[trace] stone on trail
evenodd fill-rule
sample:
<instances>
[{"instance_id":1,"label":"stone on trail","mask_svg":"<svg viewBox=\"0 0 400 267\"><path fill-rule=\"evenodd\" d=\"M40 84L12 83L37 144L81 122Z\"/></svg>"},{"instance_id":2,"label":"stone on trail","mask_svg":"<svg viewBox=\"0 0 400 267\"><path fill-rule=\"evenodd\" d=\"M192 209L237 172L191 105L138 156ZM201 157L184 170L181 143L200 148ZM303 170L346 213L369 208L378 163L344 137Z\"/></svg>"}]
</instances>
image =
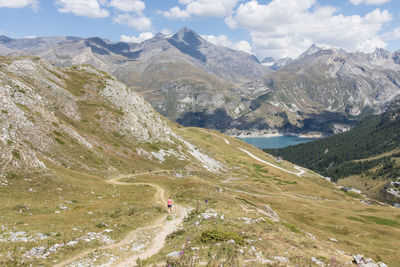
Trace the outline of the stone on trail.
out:
<instances>
[{"instance_id":1,"label":"stone on trail","mask_svg":"<svg viewBox=\"0 0 400 267\"><path fill-rule=\"evenodd\" d=\"M172 258L175 259L179 259L181 257L182 253L181 251L176 251L172 252L166 255L166 257Z\"/></svg>"}]
</instances>

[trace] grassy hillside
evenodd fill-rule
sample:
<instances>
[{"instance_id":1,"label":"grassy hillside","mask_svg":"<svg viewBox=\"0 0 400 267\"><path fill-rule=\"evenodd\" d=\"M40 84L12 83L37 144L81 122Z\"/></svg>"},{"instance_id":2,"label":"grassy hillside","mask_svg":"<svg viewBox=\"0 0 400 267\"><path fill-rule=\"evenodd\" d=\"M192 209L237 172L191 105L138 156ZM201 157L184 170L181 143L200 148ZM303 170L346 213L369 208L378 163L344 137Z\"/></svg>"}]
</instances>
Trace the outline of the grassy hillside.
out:
<instances>
[{"instance_id":1,"label":"grassy hillside","mask_svg":"<svg viewBox=\"0 0 400 267\"><path fill-rule=\"evenodd\" d=\"M332 177L336 180L350 175L361 174L369 170L378 166L382 166L382 171L385 177L395 177L400 175L399 169L393 168L391 158L400 156L394 151L400 147L400 117L390 118L390 112L396 112L400 113L400 110L391 110L396 107L392 107L386 114L367 117L363 120L353 129L345 133L339 134L312 142L289 147L281 149L266 149L267 152L284 157L286 159L295 163L314 170L326 176ZM393 169L386 173L385 169ZM393 151L393 153L383 154ZM395 102L392 106L396 106ZM375 173L380 177L379 173ZM383 155L380 157L376 156Z\"/></svg>"},{"instance_id":2,"label":"grassy hillside","mask_svg":"<svg viewBox=\"0 0 400 267\"><path fill-rule=\"evenodd\" d=\"M400 154L400 101L394 101L385 114L371 116L364 119L353 129L345 133L339 134L312 142L289 147L281 149L266 149L265 151L277 156L281 156L287 160L313 170L325 176L331 177L335 181L346 178L352 178L345 181L353 180L350 184L354 185L356 180L361 180L357 184L359 188L369 191L377 196L377 191L380 191L389 181L396 180L400 175L400 166L399 162ZM373 183L369 186L368 187L368 183ZM381 186L376 187L377 183Z\"/></svg>"},{"instance_id":3,"label":"grassy hillside","mask_svg":"<svg viewBox=\"0 0 400 267\"><path fill-rule=\"evenodd\" d=\"M72 261L73 265L89 265L114 264L133 257L151 245L152 240L162 229L156 227L147 232L147 227L176 220L177 214L167 215L165 199L156 195L160 188L189 213L176 230L167 236L165 246L149 258L137 262L143 266L166 266L168 261L178 266L219 265L223 263L230 266L298 265L302 266L315 265L319 262L341 266L350 262L353 254L363 254L377 262L382 261L390 266L398 263L400 231L400 210L386 205L365 203L363 197L347 195L309 170L301 170L289 162L275 162L273 157L237 139L202 129L182 127L166 120L155 113L131 91L104 74L86 66L65 69L55 68L38 59L16 59L2 58L0 63L0 99L2 105L0 135L1 174L0 179L0 266L50 266L61 263L83 252L87 252ZM121 177L120 183L109 183L114 177ZM141 120L135 121L135 110L141 114ZM166 256L172 252L178 252L179 258Z\"/></svg>"}]
</instances>

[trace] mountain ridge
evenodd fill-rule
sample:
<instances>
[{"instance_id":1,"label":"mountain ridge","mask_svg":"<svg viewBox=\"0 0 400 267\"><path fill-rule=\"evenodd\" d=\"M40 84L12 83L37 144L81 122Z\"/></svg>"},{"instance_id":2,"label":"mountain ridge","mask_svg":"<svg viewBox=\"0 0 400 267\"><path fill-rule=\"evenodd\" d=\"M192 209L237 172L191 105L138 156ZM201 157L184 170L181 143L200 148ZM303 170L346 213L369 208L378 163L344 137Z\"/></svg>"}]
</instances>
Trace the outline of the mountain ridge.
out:
<instances>
[{"instance_id":1,"label":"mountain ridge","mask_svg":"<svg viewBox=\"0 0 400 267\"><path fill-rule=\"evenodd\" d=\"M327 135L348 130L360 119L370 114L382 112L387 103L400 95L400 51L392 53L383 49L377 49L372 53L350 52L336 48L323 48L313 45L296 59L280 59L273 64L275 71L267 71L253 56L209 43L187 27L170 36L158 35L141 43L109 42L100 38L73 38L67 37L9 40L0 44L0 53L12 55L31 54L43 57L53 63L63 66L86 63L106 71L133 88L145 97L159 113L186 126L198 126L215 129L235 134L251 131L277 131L301 134L311 132ZM21 49L29 44L31 50ZM35 51L35 41L40 49ZM52 49L41 49L48 46ZM17 44L11 46L9 42Z\"/></svg>"},{"instance_id":2,"label":"mountain ridge","mask_svg":"<svg viewBox=\"0 0 400 267\"><path fill-rule=\"evenodd\" d=\"M295 132L302 130L317 131L319 127L323 132L332 134L334 130L334 124L352 125L358 117L362 118L366 114L382 112L387 103L399 96L400 66L396 61L399 51L392 53L382 49L376 49L374 53L365 54L360 52L352 53L339 49L332 48L328 49L320 48L314 45L299 57L282 68L268 75L261 80L245 84L239 91L250 91L258 92L253 98L269 92L269 97L258 103L258 109L249 112L250 120L260 119L270 125L275 116L282 120L277 126L283 131ZM269 123L264 114L268 114L271 118ZM330 121L329 116L338 118ZM326 114L320 118L319 114ZM315 126L307 127L307 124Z\"/></svg>"},{"instance_id":3,"label":"mountain ridge","mask_svg":"<svg viewBox=\"0 0 400 267\"><path fill-rule=\"evenodd\" d=\"M242 141L211 130L183 127L162 117L139 94L110 75L89 65L57 67L38 57L0 57L0 199L1 206L0 226L0 265L10 266L51 265L70 263L74 265L115 265L126 260L133 264L137 257L146 258L137 263L160 265L201 263L239 265L308 265L312 262L343 265L353 261L352 255L363 254L369 262L384 262L390 265L397 263L396 248L400 234L400 211L393 207L346 194L311 171L301 168L286 161L278 162L271 156ZM178 209L169 214L166 208L166 196L171 196Z\"/></svg>"}]
</instances>

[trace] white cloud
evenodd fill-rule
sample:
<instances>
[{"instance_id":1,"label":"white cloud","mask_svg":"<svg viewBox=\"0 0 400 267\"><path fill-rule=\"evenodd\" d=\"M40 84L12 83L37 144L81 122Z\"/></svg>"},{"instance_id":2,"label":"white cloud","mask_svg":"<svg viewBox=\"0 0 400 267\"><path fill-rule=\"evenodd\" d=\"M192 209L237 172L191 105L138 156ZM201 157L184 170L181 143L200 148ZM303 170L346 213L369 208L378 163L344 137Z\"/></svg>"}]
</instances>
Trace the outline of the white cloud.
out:
<instances>
[{"instance_id":1,"label":"white cloud","mask_svg":"<svg viewBox=\"0 0 400 267\"><path fill-rule=\"evenodd\" d=\"M393 29L393 30L382 35L382 39L387 41L400 39L400 27L396 28Z\"/></svg>"},{"instance_id":2,"label":"white cloud","mask_svg":"<svg viewBox=\"0 0 400 267\"><path fill-rule=\"evenodd\" d=\"M250 44L246 41L243 40L233 44L232 48L236 50L247 52L247 53L252 54L252 48Z\"/></svg>"},{"instance_id":3,"label":"white cloud","mask_svg":"<svg viewBox=\"0 0 400 267\"><path fill-rule=\"evenodd\" d=\"M173 19L185 19L190 17L190 13L186 10L182 10L178 7L177 6L169 9L169 11L166 11L162 12L163 15L168 18Z\"/></svg>"},{"instance_id":4,"label":"white cloud","mask_svg":"<svg viewBox=\"0 0 400 267\"><path fill-rule=\"evenodd\" d=\"M166 29L162 29L161 32L163 34L167 36L172 34L172 31L170 29L164 28Z\"/></svg>"},{"instance_id":5,"label":"white cloud","mask_svg":"<svg viewBox=\"0 0 400 267\"><path fill-rule=\"evenodd\" d=\"M202 38L213 44L220 46L228 47L233 49L243 51L252 54L252 49L250 45L247 41L231 42L233 41L229 40L227 36L222 34L222 35L217 36L211 35L202 35Z\"/></svg>"},{"instance_id":6,"label":"white cloud","mask_svg":"<svg viewBox=\"0 0 400 267\"><path fill-rule=\"evenodd\" d=\"M182 9L177 6L171 8L167 11L161 12L165 17L173 19L185 19L191 17L192 15L210 17L214 16L217 17L222 17L227 16L231 13L233 9L237 4L239 0L179 0L179 3L186 6Z\"/></svg>"},{"instance_id":7,"label":"white cloud","mask_svg":"<svg viewBox=\"0 0 400 267\"><path fill-rule=\"evenodd\" d=\"M121 14L114 17L113 21L116 23L127 26L128 27L134 28L139 31L141 31L150 30L152 27L152 23L150 19L144 16L138 15L125 14Z\"/></svg>"},{"instance_id":8,"label":"white cloud","mask_svg":"<svg viewBox=\"0 0 400 267\"><path fill-rule=\"evenodd\" d=\"M137 0L111 0L109 4L111 6L121 11L126 12L133 12L137 14L142 14L142 13L145 8L145 4L143 1Z\"/></svg>"},{"instance_id":9,"label":"white cloud","mask_svg":"<svg viewBox=\"0 0 400 267\"><path fill-rule=\"evenodd\" d=\"M30 6L32 9L36 10L38 7L38 1L36 0L0 0L0 8L22 8Z\"/></svg>"},{"instance_id":10,"label":"white cloud","mask_svg":"<svg viewBox=\"0 0 400 267\"><path fill-rule=\"evenodd\" d=\"M350 0L350 2L354 5L366 4L367 5L380 5L391 1L389 0Z\"/></svg>"},{"instance_id":11,"label":"white cloud","mask_svg":"<svg viewBox=\"0 0 400 267\"><path fill-rule=\"evenodd\" d=\"M121 35L121 41L125 42L134 43L140 43L146 40L151 39L154 35L153 33L149 32L143 32L138 35L140 36L131 36Z\"/></svg>"},{"instance_id":12,"label":"white cloud","mask_svg":"<svg viewBox=\"0 0 400 267\"><path fill-rule=\"evenodd\" d=\"M274 0L265 5L259 4L257 0L254 0L241 4L232 16L226 17L225 22L232 28L244 28L248 30L252 39L252 45L257 54L260 58L270 56L278 58L283 57L296 57L315 42L318 45L340 47L353 51L370 51L377 47L386 47L386 44L380 36L383 24L392 20L392 15L386 10L376 9L362 17L358 15L348 16L338 13L337 9L331 6L320 6L316 0L305 0L301 1L293 0Z\"/></svg>"},{"instance_id":13,"label":"white cloud","mask_svg":"<svg viewBox=\"0 0 400 267\"><path fill-rule=\"evenodd\" d=\"M188 4L194 0L179 0L180 5L181 4L186 4L184 5Z\"/></svg>"},{"instance_id":14,"label":"white cloud","mask_svg":"<svg viewBox=\"0 0 400 267\"><path fill-rule=\"evenodd\" d=\"M56 3L58 11L62 13L73 13L74 15L87 17L92 18L104 18L109 16L109 11L105 9L101 8L99 2L96 0L57 0Z\"/></svg>"}]
</instances>

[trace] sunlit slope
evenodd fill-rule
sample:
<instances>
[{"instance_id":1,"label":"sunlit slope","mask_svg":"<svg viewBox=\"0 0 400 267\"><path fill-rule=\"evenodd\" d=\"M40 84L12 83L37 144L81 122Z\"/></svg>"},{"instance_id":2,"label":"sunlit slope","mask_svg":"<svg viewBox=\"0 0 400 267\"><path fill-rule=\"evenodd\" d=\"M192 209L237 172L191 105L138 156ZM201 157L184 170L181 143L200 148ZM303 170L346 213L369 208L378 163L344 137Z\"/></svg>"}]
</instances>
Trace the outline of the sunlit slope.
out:
<instances>
[{"instance_id":1,"label":"sunlit slope","mask_svg":"<svg viewBox=\"0 0 400 267\"><path fill-rule=\"evenodd\" d=\"M189 214L173 233L167 236L165 246L159 251L155 251L143 265L157 264L162 266L172 259L167 254L184 249L184 255L178 259L184 266L195 255L196 262L221 264L225 262L231 266L294 265L309 265L313 258L326 264L332 260L341 265L352 260L351 254L361 253L377 262L382 261L389 265L395 265L399 254L397 243L400 238L400 210L388 206L368 205L338 190L331 184L309 171L299 168L288 162L275 162L274 158L241 141L215 132L197 128L184 128L161 117L140 96L111 77L88 66L79 66L65 69L56 68L37 58L0 58L1 120L0 150L1 154L0 217L0 265L10 266L51 265L58 264L77 256L71 263L92 265L115 264L131 258L153 245L160 229L144 230L153 224L162 226L177 219L175 213L169 217L158 193L160 188ZM119 177L119 183L109 183Z\"/></svg>"},{"instance_id":2,"label":"sunlit slope","mask_svg":"<svg viewBox=\"0 0 400 267\"><path fill-rule=\"evenodd\" d=\"M230 164L230 178L241 178L228 180L223 176L212 177L214 188L209 195L210 199L217 198L216 205L221 213L230 211L238 217L240 213L257 217L256 213L246 213L246 210L253 210L267 204L278 214L281 220L290 224L289 229L298 229L299 233L292 238L288 232L287 240L274 231L260 225L251 227L254 235L262 237L266 242L262 245L266 251L277 251L281 248L289 250L293 256L305 257L311 254L326 253L325 256L337 250L341 250L351 254L361 253L376 260L381 260L390 265L398 262L397 255L399 251L398 241L400 236L400 211L396 208L384 205L369 205L362 202L363 196L352 197L339 190L331 183L308 171L299 177L272 167L266 166L239 150L241 147L259 158L291 171L296 169L288 162L276 163L274 158L265 154L261 151L239 140L223 136L215 132L205 134L203 129L186 128L179 131L182 136L212 151L216 159ZM316 236L316 243L312 245L303 247L301 239L308 236L307 232ZM220 198L225 199L223 204L218 202ZM221 137L229 141L228 145ZM330 241L331 238L339 241ZM200 197L206 198L207 194ZM295 249L289 249L294 245Z\"/></svg>"}]
</instances>

